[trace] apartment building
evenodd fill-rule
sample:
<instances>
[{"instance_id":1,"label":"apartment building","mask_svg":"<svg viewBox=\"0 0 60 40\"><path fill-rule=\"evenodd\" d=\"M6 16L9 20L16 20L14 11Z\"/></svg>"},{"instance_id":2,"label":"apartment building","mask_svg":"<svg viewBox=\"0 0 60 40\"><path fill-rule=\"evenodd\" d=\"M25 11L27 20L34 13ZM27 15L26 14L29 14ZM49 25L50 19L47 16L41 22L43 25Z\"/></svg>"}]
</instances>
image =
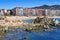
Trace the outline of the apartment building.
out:
<instances>
[{"instance_id":1,"label":"apartment building","mask_svg":"<svg viewBox=\"0 0 60 40\"><path fill-rule=\"evenodd\" d=\"M23 9L24 16L34 16L35 14L35 9L28 8L24 8L24 11Z\"/></svg>"},{"instance_id":2,"label":"apartment building","mask_svg":"<svg viewBox=\"0 0 60 40\"><path fill-rule=\"evenodd\" d=\"M37 9L36 7L36 15L39 16L44 16L45 14L45 10L43 9Z\"/></svg>"},{"instance_id":3,"label":"apartment building","mask_svg":"<svg viewBox=\"0 0 60 40\"><path fill-rule=\"evenodd\" d=\"M60 10L55 10L47 9L43 9L33 8L35 9L31 8L23 8L17 7L12 9L13 15L20 16L60 16Z\"/></svg>"},{"instance_id":4,"label":"apartment building","mask_svg":"<svg viewBox=\"0 0 60 40\"><path fill-rule=\"evenodd\" d=\"M60 10L53 10L47 9L47 16L60 16Z\"/></svg>"},{"instance_id":5,"label":"apartment building","mask_svg":"<svg viewBox=\"0 0 60 40\"><path fill-rule=\"evenodd\" d=\"M2 15L3 17L4 13L4 9L0 9L0 15Z\"/></svg>"},{"instance_id":6,"label":"apartment building","mask_svg":"<svg viewBox=\"0 0 60 40\"><path fill-rule=\"evenodd\" d=\"M23 12L23 8L17 7L13 9L12 8L13 15L19 16L23 16L24 15Z\"/></svg>"},{"instance_id":7,"label":"apartment building","mask_svg":"<svg viewBox=\"0 0 60 40\"><path fill-rule=\"evenodd\" d=\"M43 9L39 9L35 8L37 9L29 8L23 8L17 7L13 9L13 14L17 15L18 16L41 16L45 15L45 10Z\"/></svg>"}]
</instances>

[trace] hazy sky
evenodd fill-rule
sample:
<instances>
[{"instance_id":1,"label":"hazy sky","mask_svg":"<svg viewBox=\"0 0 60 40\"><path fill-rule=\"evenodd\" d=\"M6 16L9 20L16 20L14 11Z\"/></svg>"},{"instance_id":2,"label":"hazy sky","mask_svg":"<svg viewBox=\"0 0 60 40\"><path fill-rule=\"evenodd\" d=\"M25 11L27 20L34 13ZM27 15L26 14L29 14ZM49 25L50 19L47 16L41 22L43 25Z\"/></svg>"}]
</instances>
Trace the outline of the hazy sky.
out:
<instances>
[{"instance_id":1,"label":"hazy sky","mask_svg":"<svg viewBox=\"0 0 60 40\"><path fill-rule=\"evenodd\" d=\"M59 5L60 4L60 0L0 0L0 9L11 9L15 7L31 7L40 6L45 4L49 5L53 5L58 4Z\"/></svg>"}]
</instances>

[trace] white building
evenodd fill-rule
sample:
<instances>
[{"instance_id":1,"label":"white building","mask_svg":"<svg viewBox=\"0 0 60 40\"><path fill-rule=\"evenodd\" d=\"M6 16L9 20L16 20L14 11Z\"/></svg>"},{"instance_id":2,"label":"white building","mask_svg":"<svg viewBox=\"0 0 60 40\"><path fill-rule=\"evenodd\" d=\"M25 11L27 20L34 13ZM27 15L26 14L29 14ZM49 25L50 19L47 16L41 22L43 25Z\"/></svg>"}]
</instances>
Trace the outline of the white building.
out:
<instances>
[{"instance_id":1,"label":"white building","mask_svg":"<svg viewBox=\"0 0 60 40\"><path fill-rule=\"evenodd\" d=\"M4 16L2 15L4 15L4 11L2 10L0 10L0 15Z\"/></svg>"},{"instance_id":2,"label":"white building","mask_svg":"<svg viewBox=\"0 0 60 40\"><path fill-rule=\"evenodd\" d=\"M23 16L24 14L23 13L23 9L19 8L21 9L17 10L18 11L17 15L19 16Z\"/></svg>"},{"instance_id":3,"label":"white building","mask_svg":"<svg viewBox=\"0 0 60 40\"><path fill-rule=\"evenodd\" d=\"M47 9L47 16L60 16L60 10L51 10Z\"/></svg>"},{"instance_id":4,"label":"white building","mask_svg":"<svg viewBox=\"0 0 60 40\"><path fill-rule=\"evenodd\" d=\"M32 10L33 15L36 15L36 11L37 10L33 9Z\"/></svg>"}]
</instances>

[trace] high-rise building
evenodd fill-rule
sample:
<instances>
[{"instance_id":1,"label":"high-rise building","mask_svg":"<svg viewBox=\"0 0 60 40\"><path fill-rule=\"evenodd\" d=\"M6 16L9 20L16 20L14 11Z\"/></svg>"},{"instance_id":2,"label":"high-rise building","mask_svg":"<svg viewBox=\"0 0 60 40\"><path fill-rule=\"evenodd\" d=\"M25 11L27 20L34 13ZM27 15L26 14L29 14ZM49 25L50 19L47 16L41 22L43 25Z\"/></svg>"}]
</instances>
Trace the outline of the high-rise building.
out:
<instances>
[{"instance_id":1,"label":"high-rise building","mask_svg":"<svg viewBox=\"0 0 60 40\"><path fill-rule=\"evenodd\" d=\"M22 16L45 16L47 12L47 16L51 16L55 15L56 16L60 16L60 10L55 10L47 9L43 9L33 8L35 9L31 8L27 8L15 7L17 8L12 9L13 15ZM46 12L46 10L47 10L47 11Z\"/></svg>"},{"instance_id":2,"label":"high-rise building","mask_svg":"<svg viewBox=\"0 0 60 40\"><path fill-rule=\"evenodd\" d=\"M36 17L36 11L37 10L33 9L31 11L34 17L35 15Z\"/></svg>"},{"instance_id":3,"label":"high-rise building","mask_svg":"<svg viewBox=\"0 0 60 40\"><path fill-rule=\"evenodd\" d=\"M0 15L2 15L3 17L4 13L4 9L0 9Z\"/></svg>"},{"instance_id":4,"label":"high-rise building","mask_svg":"<svg viewBox=\"0 0 60 40\"><path fill-rule=\"evenodd\" d=\"M32 15L31 10L30 8L24 8L23 10L24 16L31 16Z\"/></svg>"},{"instance_id":5,"label":"high-rise building","mask_svg":"<svg viewBox=\"0 0 60 40\"><path fill-rule=\"evenodd\" d=\"M23 8L17 7L13 9L12 10L13 14L17 16L23 16L24 15L23 12Z\"/></svg>"},{"instance_id":6,"label":"high-rise building","mask_svg":"<svg viewBox=\"0 0 60 40\"><path fill-rule=\"evenodd\" d=\"M36 15L39 16L44 16L45 14L45 10L43 9L37 9L36 7Z\"/></svg>"},{"instance_id":7,"label":"high-rise building","mask_svg":"<svg viewBox=\"0 0 60 40\"><path fill-rule=\"evenodd\" d=\"M7 10L7 15L10 16L11 11L9 10Z\"/></svg>"},{"instance_id":8,"label":"high-rise building","mask_svg":"<svg viewBox=\"0 0 60 40\"><path fill-rule=\"evenodd\" d=\"M47 9L47 16L60 16L60 10L53 10Z\"/></svg>"}]
</instances>

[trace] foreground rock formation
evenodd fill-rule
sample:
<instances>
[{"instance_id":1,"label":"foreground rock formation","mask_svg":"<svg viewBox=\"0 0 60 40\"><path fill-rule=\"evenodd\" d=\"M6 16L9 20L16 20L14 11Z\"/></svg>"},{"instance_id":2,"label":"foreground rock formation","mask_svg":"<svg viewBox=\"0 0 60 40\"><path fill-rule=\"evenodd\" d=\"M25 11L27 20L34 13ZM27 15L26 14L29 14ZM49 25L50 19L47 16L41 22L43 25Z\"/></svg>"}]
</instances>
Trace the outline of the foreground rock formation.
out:
<instances>
[{"instance_id":1,"label":"foreground rock formation","mask_svg":"<svg viewBox=\"0 0 60 40\"><path fill-rule=\"evenodd\" d=\"M51 18L45 17L41 18L37 17L38 18L34 19L32 24L35 26L31 29L27 29L27 30L31 31L34 30L32 31L37 30L50 30L56 27L57 27L58 23L59 23L55 18Z\"/></svg>"},{"instance_id":2,"label":"foreground rock formation","mask_svg":"<svg viewBox=\"0 0 60 40\"><path fill-rule=\"evenodd\" d=\"M9 16L5 17L7 18L1 17L0 24L0 28L24 28L28 30L32 30L30 29L35 30L43 30L48 29L55 28L58 23L59 22L55 22L57 21L53 18L45 17L25 17L13 16L7 17ZM33 19L33 22L31 23L25 23L21 20L25 20L25 19L29 20L27 19Z\"/></svg>"}]
</instances>

